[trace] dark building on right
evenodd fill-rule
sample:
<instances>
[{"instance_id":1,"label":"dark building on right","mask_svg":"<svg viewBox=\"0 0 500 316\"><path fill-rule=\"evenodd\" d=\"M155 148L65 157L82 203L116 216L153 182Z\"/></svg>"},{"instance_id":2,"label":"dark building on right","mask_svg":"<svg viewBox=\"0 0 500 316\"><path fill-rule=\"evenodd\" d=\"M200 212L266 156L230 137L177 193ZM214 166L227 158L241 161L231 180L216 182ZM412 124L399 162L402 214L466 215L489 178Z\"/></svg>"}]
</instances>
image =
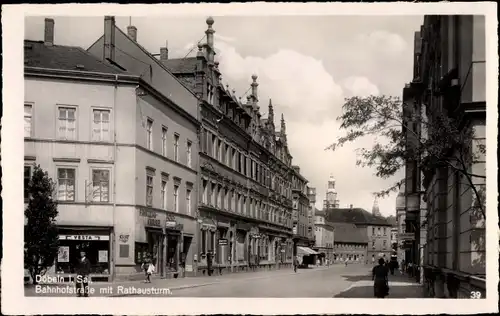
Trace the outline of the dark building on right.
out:
<instances>
[{"instance_id":1,"label":"dark building on right","mask_svg":"<svg viewBox=\"0 0 500 316\"><path fill-rule=\"evenodd\" d=\"M486 186L485 154L480 148L484 149L486 134L486 90L485 17L468 15L425 16L421 30L415 34L414 71L413 79L403 90L404 132L408 151L414 149L431 135L437 135L437 130L443 117L452 119L459 132L473 130L473 136L462 146L448 148L435 167L423 169L418 156L406 162L405 183L406 240L403 247L406 248L405 261L415 263L419 268L416 279L426 284L425 288L428 296L442 298L470 298L472 293L480 293L484 299L486 292L485 271L486 253L485 244L486 238L484 213L478 211L478 203L485 210L484 198Z\"/></svg>"}]
</instances>

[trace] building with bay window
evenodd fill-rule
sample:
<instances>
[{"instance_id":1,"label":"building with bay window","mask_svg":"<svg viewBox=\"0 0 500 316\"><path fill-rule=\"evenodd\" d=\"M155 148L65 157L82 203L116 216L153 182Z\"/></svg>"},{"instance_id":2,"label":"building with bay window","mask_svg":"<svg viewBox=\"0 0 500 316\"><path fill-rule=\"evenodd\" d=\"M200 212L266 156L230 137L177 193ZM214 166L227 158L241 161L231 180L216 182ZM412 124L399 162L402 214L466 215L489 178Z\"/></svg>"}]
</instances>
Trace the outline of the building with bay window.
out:
<instances>
[{"instance_id":1,"label":"building with bay window","mask_svg":"<svg viewBox=\"0 0 500 316\"><path fill-rule=\"evenodd\" d=\"M215 59L213 19L207 18L206 43L199 42L197 56L178 59L169 58L167 46L160 49L160 61L198 96L200 116L202 126L200 136L199 216L197 266L200 274L231 272L252 269L274 269L291 264L293 252L292 231L292 211L291 170L292 157L288 149L285 121L282 116L280 129L276 130L273 105L270 99L266 119L260 113L257 76L253 74L248 95L244 101L238 98L228 85L223 86L219 64Z\"/></svg>"},{"instance_id":2,"label":"building with bay window","mask_svg":"<svg viewBox=\"0 0 500 316\"><path fill-rule=\"evenodd\" d=\"M154 64L156 59L150 56L130 37L115 26L113 17L105 17L104 22L104 35L87 51L81 48L58 45L54 41L54 19L46 19L44 41L24 40L25 62L24 144L25 154L24 182L28 182L35 163L40 165L57 184L58 216L60 247L56 262L49 273L73 274L80 251L85 251L92 265L91 278L101 280L142 278L140 267L145 257L152 258L160 276L180 275L192 268L196 242L195 236L197 187L198 146L196 113L197 97L158 64L154 68L155 76L141 75L130 57L124 56L123 51ZM175 90L176 99L167 98Z\"/></svg>"}]
</instances>

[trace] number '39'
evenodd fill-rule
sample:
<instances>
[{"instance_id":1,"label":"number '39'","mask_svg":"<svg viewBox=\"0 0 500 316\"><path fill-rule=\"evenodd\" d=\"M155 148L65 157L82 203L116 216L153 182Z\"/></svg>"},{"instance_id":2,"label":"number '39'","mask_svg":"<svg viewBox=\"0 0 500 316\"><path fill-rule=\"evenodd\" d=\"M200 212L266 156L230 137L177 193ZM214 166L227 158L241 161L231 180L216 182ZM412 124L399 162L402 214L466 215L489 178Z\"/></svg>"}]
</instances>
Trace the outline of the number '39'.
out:
<instances>
[{"instance_id":1,"label":"number '39'","mask_svg":"<svg viewBox=\"0 0 500 316\"><path fill-rule=\"evenodd\" d=\"M477 291L472 291L470 297L472 299L480 299L481 297L481 292Z\"/></svg>"}]
</instances>

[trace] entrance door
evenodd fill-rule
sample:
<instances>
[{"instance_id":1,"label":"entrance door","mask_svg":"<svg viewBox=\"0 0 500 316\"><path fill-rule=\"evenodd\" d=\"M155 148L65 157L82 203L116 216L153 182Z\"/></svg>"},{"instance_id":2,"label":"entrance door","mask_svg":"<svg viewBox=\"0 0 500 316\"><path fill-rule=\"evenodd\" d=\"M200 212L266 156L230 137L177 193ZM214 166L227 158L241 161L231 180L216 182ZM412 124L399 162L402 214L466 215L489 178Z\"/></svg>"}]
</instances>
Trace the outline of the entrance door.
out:
<instances>
[{"instance_id":1,"label":"entrance door","mask_svg":"<svg viewBox=\"0 0 500 316\"><path fill-rule=\"evenodd\" d=\"M166 262L167 272L177 272L178 262L177 249L178 251L178 240L179 240L177 235L167 235L167 258Z\"/></svg>"}]
</instances>

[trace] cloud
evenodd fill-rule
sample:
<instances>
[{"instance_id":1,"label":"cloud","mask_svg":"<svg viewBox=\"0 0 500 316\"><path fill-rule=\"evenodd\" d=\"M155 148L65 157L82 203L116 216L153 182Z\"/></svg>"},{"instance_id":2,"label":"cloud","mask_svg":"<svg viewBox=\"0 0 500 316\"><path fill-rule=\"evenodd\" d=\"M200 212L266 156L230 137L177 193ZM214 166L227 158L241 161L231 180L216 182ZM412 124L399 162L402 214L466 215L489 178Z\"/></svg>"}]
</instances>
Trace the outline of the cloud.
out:
<instances>
[{"instance_id":1,"label":"cloud","mask_svg":"<svg viewBox=\"0 0 500 316\"><path fill-rule=\"evenodd\" d=\"M351 95L355 95L361 97L365 97L371 95L379 95L379 90L377 86L371 82L368 78L364 77L359 77L351 76L343 81L343 86L349 91Z\"/></svg>"},{"instance_id":2,"label":"cloud","mask_svg":"<svg viewBox=\"0 0 500 316\"><path fill-rule=\"evenodd\" d=\"M400 35L393 33L381 30L377 30L367 34L363 34L359 35L358 39L361 43L365 43L373 52L380 52L389 53L393 55L397 55L401 53L406 49L407 43Z\"/></svg>"},{"instance_id":3,"label":"cloud","mask_svg":"<svg viewBox=\"0 0 500 316\"><path fill-rule=\"evenodd\" d=\"M292 50L282 49L267 57L243 56L232 46L225 43L217 43L217 47L221 70L224 77L232 81L249 81L251 74L258 74L260 104L267 104L267 98L271 98L278 111L284 112L288 120L319 122L334 116L340 108L343 97L342 89L325 69L321 61L309 56L304 55ZM243 91L247 91L248 87L243 87Z\"/></svg>"},{"instance_id":4,"label":"cloud","mask_svg":"<svg viewBox=\"0 0 500 316\"><path fill-rule=\"evenodd\" d=\"M356 166L356 147L370 147L374 142L370 139L363 139L353 145L349 144L335 152L323 150L340 135L339 124L335 119L341 111L344 96L350 94L379 94L377 86L365 77L351 77L338 84L325 68L322 61L291 50L282 49L265 57L243 56L230 44L217 42L217 51L224 82L231 82L230 89L236 88L238 96L248 90L251 75L255 73L258 77L261 113L267 113L268 98L272 98L275 109L275 124L279 125L279 114L284 113L287 124L288 141L294 164L300 165L302 174L309 180L309 185L318 189L317 207L321 209L329 176L332 173L337 180L338 196L342 205L352 204L370 210L374 199L371 193L379 190L388 184L373 175L373 170ZM387 201L379 201L381 210L389 205L384 205Z\"/></svg>"}]
</instances>

